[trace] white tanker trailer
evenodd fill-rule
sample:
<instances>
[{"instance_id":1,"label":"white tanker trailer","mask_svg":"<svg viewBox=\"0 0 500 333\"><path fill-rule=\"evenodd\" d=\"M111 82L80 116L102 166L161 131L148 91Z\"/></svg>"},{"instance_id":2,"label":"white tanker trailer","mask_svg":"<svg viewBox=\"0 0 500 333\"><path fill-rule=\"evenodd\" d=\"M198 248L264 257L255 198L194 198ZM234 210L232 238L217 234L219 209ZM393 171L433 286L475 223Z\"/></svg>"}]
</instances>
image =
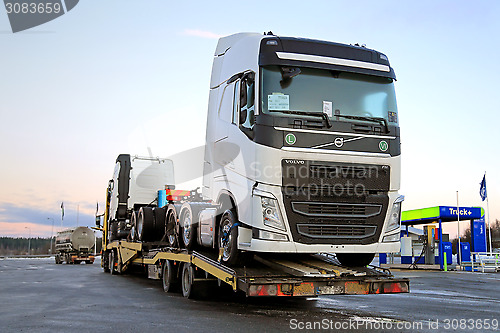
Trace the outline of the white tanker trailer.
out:
<instances>
[{"instance_id":1,"label":"white tanker trailer","mask_svg":"<svg viewBox=\"0 0 500 333\"><path fill-rule=\"evenodd\" d=\"M64 261L69 264L79 264L83 262L90 264L94 263L95 240L95 235L93 231L87 227L78 227L58 232L56 239L56 254L55 258L56 264L60 264Z\"/></svg>"}]
</instances>

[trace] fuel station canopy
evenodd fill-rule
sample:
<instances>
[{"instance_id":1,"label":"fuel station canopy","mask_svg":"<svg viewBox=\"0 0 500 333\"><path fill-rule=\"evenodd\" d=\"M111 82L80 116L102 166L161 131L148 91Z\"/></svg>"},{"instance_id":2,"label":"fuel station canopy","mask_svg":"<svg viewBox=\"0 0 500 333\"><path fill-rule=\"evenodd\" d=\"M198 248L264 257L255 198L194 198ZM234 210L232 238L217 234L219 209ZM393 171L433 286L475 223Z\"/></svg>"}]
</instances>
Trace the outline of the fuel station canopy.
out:
<instances>
[{"instance_id":1,"label":"fuel station canopy","mask_svg":"<svg viewBox=\"0 0 500 333\"><path fill-rule=\"evenodd\" d=\"M401 225L418 225L427 224L440 221L441 222L452 222L458 220L457 207L455 206L437 206L433 207L404 211L402 211ZM480 219L484 214L484 209L481 207L459 207L459 219L462 221Z\"/></svg>"},{"instance_id":2,"label":"fuel station canopy","mask_svg":"<svg viewBox=\"0 0 500 333\"><path fill-rule=\"evenodd\" d=\"M406 226L406 232L408 232L408 228L409 226L430 224L435 222L439 224L437 239L439 239L439 258L440 268L443 269L443 249L442 223L446 222L463 221L471 221L471 231L473 227L474 220L480 220L484 215L484 209L481 207L468 207L446 206L435 206L426 208L410 210L402 212L401 221L402 226ZM485 243L485 233L481 234ZM472 234L474 244L474 231ZM484 219L482 223L484 224Z\"/></svg>"}]
</instances>

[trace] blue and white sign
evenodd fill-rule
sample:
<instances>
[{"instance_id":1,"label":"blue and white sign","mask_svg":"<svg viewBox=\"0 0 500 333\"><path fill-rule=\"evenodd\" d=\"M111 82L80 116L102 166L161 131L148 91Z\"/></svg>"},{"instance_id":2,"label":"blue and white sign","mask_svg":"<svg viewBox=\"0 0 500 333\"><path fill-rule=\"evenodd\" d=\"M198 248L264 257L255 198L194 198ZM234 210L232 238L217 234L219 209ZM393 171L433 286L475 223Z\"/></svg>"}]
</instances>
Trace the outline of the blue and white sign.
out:
<instances>
[{"instance_id":1,"label":"blue and white sign","mask_svg":"<svg viewBox=\"0 0 500 333\"><path fill-rule=\"evenodd\" d=\"M459 215L461 220L465 220L480 219L482 215L481 208L479 207L459 207ZM457 207L447 206L440 206L440 218L458 218Z\"/></svg>"},{"instance_id":2,"label":"blue and white sign","mask_svg":"<svg viewBox=\"0 0 500 333\"><path fill-rule=\"evenodd\" d=\"M486 239L486 226L485 222L483 217L483 219L471 221L471 246L472 252L487 252Z\"/></svg>"}]
</instances>

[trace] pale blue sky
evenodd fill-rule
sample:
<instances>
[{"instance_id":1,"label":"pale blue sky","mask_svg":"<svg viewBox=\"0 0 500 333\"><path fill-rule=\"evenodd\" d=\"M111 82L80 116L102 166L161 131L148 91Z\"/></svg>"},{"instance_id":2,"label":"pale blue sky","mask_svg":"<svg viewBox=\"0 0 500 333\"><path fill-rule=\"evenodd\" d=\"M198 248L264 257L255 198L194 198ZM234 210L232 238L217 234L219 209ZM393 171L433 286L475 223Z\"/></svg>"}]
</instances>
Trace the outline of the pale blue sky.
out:
<instances>
[{"instance_id":1,"label":"pale blue sky","mask_svg":"<svg viewBox=\"0 0 500 333\"><path fill-rule=\"evenodd\" d=\"M115 158L120 152L146 154L148 145L155 155L165 156L203 144L212 56L219 36L240 32L262 32L271 30L278 35L304 37L346 43L361 43L387 54L398 78L396 85L402 138L403 173L401 193L407 197L403 209L456 204L456 191L460 190L461 205L482 205L478 193L480 180L486 170L492 219L500 218L499 132L499 63L500 1L261 1L246 2L228 1L110 1L84 0L68 13L44 25L16 34L11 33L5 9L0 9L0 113L1 117L0 148L2 159L0 166L0 235L27 236L27 225L34 234L49 236L52 216L58 225L61 200L66 206L65 226L76 224L76 207L80 206L80 224L92 225L96 201L103 203L106 184L112 173Z\"/></svg>"}]
</instances>

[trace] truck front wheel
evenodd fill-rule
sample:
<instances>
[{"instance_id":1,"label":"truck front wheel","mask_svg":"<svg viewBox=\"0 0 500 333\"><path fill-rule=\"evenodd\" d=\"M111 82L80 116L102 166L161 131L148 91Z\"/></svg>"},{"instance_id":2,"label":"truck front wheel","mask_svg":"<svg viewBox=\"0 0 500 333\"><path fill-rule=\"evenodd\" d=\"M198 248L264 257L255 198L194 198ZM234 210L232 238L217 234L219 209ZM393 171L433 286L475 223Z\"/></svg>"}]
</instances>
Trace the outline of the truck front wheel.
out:
<instances>
[{"instance_id":1,"label":"truck front wheel","mask_svg":"<svg viewBox=\"0 0 500 333\"><path fill-rule=\"evenodd\" d=\"M231 210L226 210L222 216L219 227L218 237L219 251L219 256L221 261L226 264L231 265L237 265L239 257L239 252L237 246L237 238L238 234L237 225L236 226L237 221L236 216L234 210L230 209Z\"/></svg>"},{"instance_id":2,"label":"truck front wheel","mask_svg":"<svg viewBox=\"0 0 500 333\"><path fill-rule=\"evenodd\" d=\"M371 263L375 256L375 253L337 253L336 256L338 260L343 266L350 267L362 267L366 266Z\"/></svg>"}]
</instances>

